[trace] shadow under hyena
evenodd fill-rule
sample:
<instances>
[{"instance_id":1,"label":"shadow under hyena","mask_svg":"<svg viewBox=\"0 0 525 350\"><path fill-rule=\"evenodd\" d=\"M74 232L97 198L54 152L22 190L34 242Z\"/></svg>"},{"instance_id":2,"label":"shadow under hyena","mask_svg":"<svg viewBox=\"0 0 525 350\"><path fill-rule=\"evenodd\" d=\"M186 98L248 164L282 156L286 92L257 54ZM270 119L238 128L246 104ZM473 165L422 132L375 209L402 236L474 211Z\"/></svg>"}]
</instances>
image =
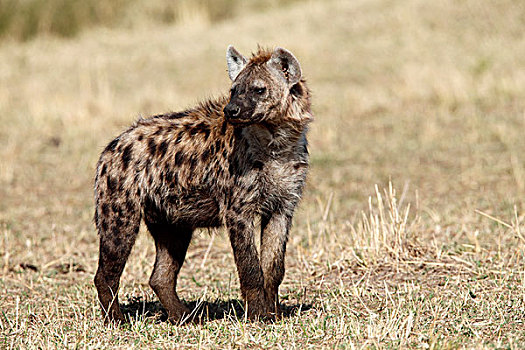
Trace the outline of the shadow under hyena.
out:
<instances>
[{"instance_id":1,"label":"shadow under hyena","mask_svg":"<svg viewBox=\"0 0 525 350\"><path fill-rule=\"evenodd\" d=\"M214 301L206 301L196 300L183 303L192 311L187 320L197 323L201 323L228 318L241 320L244 319L245 312L242 300L238 299L222 300L217 299ZM121 304L121 308L125 318L132 320L136 320L142 318L154 318L157 323L168 322L168 314L159 301L147 301L140 297L129 297L126 303ZM281 308L282 312L281 317L286 318L292 317L301 312L307 311L314 308L312 304L304 303L296 303L298 304L286 305L281 304Z\"/></svg>"}]
</instances>

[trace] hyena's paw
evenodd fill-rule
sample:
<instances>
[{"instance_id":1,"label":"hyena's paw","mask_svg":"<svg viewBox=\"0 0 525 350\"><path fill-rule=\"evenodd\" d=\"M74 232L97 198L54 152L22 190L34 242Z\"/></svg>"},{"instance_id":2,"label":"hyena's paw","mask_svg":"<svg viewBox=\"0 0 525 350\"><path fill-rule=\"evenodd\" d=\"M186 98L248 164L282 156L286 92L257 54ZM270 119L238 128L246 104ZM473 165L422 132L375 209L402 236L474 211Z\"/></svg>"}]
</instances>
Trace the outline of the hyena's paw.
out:
<instances>
[{"instance_id":1,"label":"hyena's paw","mask_svg":"<svg viewBox=\"0 0 525 350\"><path fill-rule=\"evenodd\" d=\"M172 310L168 311L168 320L171 324L178 325L185 324L193 322L192 318L190 317L191 311L189 308L183 305L181 305Z\"/></svg>"},{"instance_id":2,"label":"hyena's paw","mask_svg":"<svg viewBox=\"0 0 525 350\"><path fill-rule=\"evenodd\" d=\"M247 300L245 311L249 320L256 321L263 321L270 322L274 321L278 318L278 314L276 311L275 303L267 297L266 297L265 293L259 293L256 297L249 300Z\"/></svg>"},{"instance_id":3,"label":"hyena's paw","mask_svg":"<svg viewBox=\"0 0 525 350\"><path fill-rule=\"evenodd\" d=\"M120 310L120 308L116 309L112 309L104 318L104 323L107 325L112 324L119 325L123 325L129 323L129 320L125 318L123 314Z\"/></svg>"}]
</instances>

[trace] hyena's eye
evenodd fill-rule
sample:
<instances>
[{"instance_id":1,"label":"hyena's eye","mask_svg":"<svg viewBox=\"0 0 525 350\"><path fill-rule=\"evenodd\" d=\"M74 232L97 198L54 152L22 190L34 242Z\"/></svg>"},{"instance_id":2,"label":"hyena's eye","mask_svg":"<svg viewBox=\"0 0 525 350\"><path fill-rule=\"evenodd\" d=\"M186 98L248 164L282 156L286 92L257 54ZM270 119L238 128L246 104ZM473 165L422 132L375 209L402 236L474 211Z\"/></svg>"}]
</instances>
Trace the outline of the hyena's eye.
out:
<instances>
[{"instance_id":1,"label":"hyena's eye","mask_svg":"<svg viewBox=\"0 0 525 350\"><path fill-rule=\"evenodd\" d=\"M266 87L255 87L254 90L254 92L260 95L261 95L266 92Z\"/></svg>"}]
</instances>

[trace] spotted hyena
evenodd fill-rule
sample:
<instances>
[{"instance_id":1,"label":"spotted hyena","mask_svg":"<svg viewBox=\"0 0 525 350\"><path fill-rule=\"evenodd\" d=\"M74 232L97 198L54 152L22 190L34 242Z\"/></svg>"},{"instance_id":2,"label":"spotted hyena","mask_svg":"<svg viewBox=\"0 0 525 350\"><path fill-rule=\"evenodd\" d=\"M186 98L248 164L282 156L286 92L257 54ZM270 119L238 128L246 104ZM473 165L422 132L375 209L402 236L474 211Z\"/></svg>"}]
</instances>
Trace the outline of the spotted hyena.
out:
<instances>
[{"instance_id":1,"label":"spotted hyena","mask_svg":"<svg viewBox=\"0 0 525 350\"><path fill-rule=\"evenodd\" d=\"M195 228L226 226L231 242L243 297L249 318L272 318L279 314L278 288L284 277L286 245L294 211L301 197L308 168L307 127L311 120L310 95L297 60L292 53L282 48L269 51L261 49L248 60L231 46L227 50L227 66L232 83L230 95L206 101L192 109L140 119L106 146L97 165L95 185L95 221L100 237L99 263L95 283L106 320L125 321L118 302L119 281L143 219L156 244L156 258L150 284L168 313L170 322L178 322L189 311L176 294L177 277L183 262ZM255 245L255 217L261 217L260 254Z\"/></svg>"}]
</instances>

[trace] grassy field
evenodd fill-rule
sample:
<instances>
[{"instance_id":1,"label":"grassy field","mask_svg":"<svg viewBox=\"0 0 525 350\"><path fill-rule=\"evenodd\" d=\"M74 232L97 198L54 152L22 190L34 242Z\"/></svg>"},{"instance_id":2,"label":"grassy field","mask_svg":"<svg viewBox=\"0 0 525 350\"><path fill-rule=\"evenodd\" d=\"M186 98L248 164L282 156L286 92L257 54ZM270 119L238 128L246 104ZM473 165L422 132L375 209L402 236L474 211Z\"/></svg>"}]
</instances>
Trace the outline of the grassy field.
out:
<instances>
[{"instance_id":1,"label":"grassy field","mask_svg":"<svg viewBox=\"0 0 525 350\"><path fill-rule=\"evenodd\" d=\"M188 8L174 25L161 24L86 28L71 40L45 35L26 42L3 40L0 48L0 348L175 348L429 348L498 348L519 349L525 347L525 4L517 1L452 1L333 0L286 3L213 21L203 7ZM228 91L225 55L226 45L233 44L246 55L258 45L286 47L296 54L312 89L315 119L310 132L311 169L307 191L295 218L287 256L287 273L280 291L286 317L273 324L246 322L243 318L238 282L228 239L224 232L199 232L192 243L179 280L180 294L203 320L202 325L173 326L164 321L163 311L147 282L154 262L154 243L143 228L122 279L120 296L132 324L121 327L104 327L92 281L97 262L98 239L92 223L93 208L92 191L95 162L106 143L139 116L183 109L202 99Z\"/></svg>"}]
</instances>

